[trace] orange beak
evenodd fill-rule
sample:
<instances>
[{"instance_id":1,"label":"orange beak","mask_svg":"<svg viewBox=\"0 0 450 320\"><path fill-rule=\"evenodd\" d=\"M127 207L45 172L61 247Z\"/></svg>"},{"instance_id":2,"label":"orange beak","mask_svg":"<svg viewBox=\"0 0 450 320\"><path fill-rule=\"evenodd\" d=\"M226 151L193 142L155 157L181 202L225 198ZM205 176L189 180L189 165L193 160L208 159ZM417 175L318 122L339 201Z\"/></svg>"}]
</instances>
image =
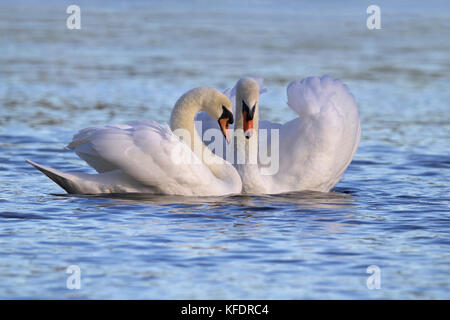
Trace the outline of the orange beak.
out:
<instances>
[{"instance_id":1,"label":"orange beak","mask_svg":"<svg viewBox=\"0 0 450 320\"><path fill-rule=\"evenodd\" d=\"M220 120L219 118L219 124L220 128L228 143L230 142L229 131L228 133L229 123L229 119L225 118L221 118Z\"/></svg>"},{"instance_id":2,"label":"orange beak","mask_svg":"<svg viewBox=\"0 0 450 320\"><path fill-rule=\"evenodd\" d=\"M252 136L253 132L253 119L249 120L247 118L247 113L245 110L243 113L243 128L245 137L248 139Z\"/></svg>"}]
</instances>

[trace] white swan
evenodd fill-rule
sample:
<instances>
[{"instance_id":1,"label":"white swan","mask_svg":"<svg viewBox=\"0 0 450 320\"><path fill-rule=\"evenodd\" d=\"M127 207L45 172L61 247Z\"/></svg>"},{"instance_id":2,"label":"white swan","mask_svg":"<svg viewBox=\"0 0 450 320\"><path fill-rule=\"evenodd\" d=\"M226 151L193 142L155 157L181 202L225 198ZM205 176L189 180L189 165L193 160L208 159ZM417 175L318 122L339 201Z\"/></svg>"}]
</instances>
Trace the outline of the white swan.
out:
<instances>
[{"instance_id":1,"label":"white swan","mask_svg":"<svg viewBox=\"0 0 450 320\"><path fill-rule=\"evenodd\" d=\"M287 88L288 105L300 116L284 124L280 124L267 121L259 121L259 106L260 80L249 78L240 79L229 95L230 99L235 99L235 116L234 143L226 148L234 148L234 154L242 154L244 159L243 163L233 162L242 179L244 193L269 194L306 190L328 192L342 179L344 172L350 163L360 142L361 128L357 105L352 95L345 84L328 76L321 77L309 77L300 81L291 82ZM278 146L278 154L271 154L271 161L278 161L276 173L266 174L272 170L263 171L264 166L261 160L261 146L258 134L266 133L263 129L268 133L268 150ZM270 134L271 129L278 130L278 138L276 133Z\"/></svg>"},{"instance_id":2,"label":"white swan","mask_svg":"<svg viewBox=\"0 0 450 320\"><path fill-rule=\"evenodd\" d=\"M70 173L42 166L27 159L27 161L45 174L69 193L86 194L115 193L150 193L197 196L213 196L240 193L242 188L240 176L232 165L220 159L213 161L203 162L205 157L216 158L202 142L194 127L194 117L200 111L205 111L214 119L218 120L222 133L227 137L229 124L233 122L231 103L227 97L216 89L203 87L190 90L177 101L171 114L170 125L161 125L153 121L145 121L135 122L124 125L85 128L75 135L68 148L74 150L77 154L98 172L98 174ZM192 140L189 146L183 142L171 131L177 129L187 130ZM190 158L198 161L173 161L174 150L180 150ZM200 148L193 147L200 144Z\"/></svg>"}]
</instances>

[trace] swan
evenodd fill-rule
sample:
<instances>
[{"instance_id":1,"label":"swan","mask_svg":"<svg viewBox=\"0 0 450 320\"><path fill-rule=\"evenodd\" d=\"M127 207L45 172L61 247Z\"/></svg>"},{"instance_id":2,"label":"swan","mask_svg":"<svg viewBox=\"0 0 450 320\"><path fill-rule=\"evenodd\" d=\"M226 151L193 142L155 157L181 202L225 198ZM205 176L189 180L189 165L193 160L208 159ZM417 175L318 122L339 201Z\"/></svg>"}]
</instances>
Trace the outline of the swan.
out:
<instances>
[{"instance_id":1,"label":"swan","mask_svg":"<svg viewBox=\"0 0 450 320\"><path fill-rule=\"evenodd\" d=\"M194 128L194 116L202 110L218 122L223 135L228 139L228 127L234 122L231 103L227 96L214 88L200 87L189 91L179 98L174 107L170 119L170 127L166 124L162 125L154 121L137 121L125 124L86 128L76 133L67 148L72 150L99 173L94 174L65 172L40 165L30 160L28 162L46 175L69 193L82 194L127 193L149 193L194 196L216 196L240 193L242 188L241 178L236 170L231 164L216 156L204 145ZM187 132L191 141L186 141L176 134L180 131ZM174 157L176 149L182 155L178 158ZM184 159L194 159L194 161L180 161Z\"/></svg>"},{"instance_id":2,"label":"swan","mask_svg":"<svg viewBox=\"0 0 450 320\"><path fill-rule=\"evenodd\" d=\"M229 98L234 100L235 113L234 142L225 148L233 148L233 163L242 178L243 193L260 194L273 194L306 190L328 192L343 178L343 174L353 158L361 138L361 129L358 108L353 96L346 85L339 80L326 75L321 77L309 77L299 81L290 82L287 88L287 105L297 113L298 117L283 124L259 120L259 99L261 80L247 77L240 79L229 93ZM259 136L264 137L264 142L271 154L270 161L262 161L264 154Z\"/></svg>"}]
</instances>

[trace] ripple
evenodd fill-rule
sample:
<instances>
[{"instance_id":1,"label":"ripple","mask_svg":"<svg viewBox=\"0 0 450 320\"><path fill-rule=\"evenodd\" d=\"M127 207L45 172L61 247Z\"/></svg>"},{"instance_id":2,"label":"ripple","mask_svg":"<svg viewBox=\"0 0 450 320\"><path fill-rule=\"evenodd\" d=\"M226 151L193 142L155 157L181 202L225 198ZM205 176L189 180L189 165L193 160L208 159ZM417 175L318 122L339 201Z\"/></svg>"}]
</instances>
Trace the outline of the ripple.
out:
<instances>
[{"instance_id":1,"label":"ripple","mask_svg":"<svg viewBox=\"0 0 450 320\"><path fill-rule=\"evenodd\" d=\"M27 13L9 1L2 5L0 24L2 54L0 58L0 257L0 298L127 299L134 298L193 299L329 299L449 299L450 197L449 84L448 44L441 38L448 25L448 12L441 5L417 2L407 7L384 1L379 4L393 14L384 18L390 33L369 33L361 29L361 6L355 5L342 6L331 1L321 5L288 0L283 6L268 2L258 3L258 10L234 0L226 3L189 4L176 0L172 2L129 2L126 6L112 1L106 7L97 1L90 1L83 22L83 36L56 26L51 4L28 5ZM80 128L147 118L165 122L176 99L188 89L202 85L224 88L232 86L245 70L257 70L257 76L264 77L268 92L261 96L261 117L282 123L293 118L296 114L284 104L287 82L312 74L333 74L346 82L359 105L363 131L361 144L342 181L330 193L298 192L266 196L184 197L142 194L69 196L23 161L28 157L63 170L93 172L71 152L62 149ZM67 266L74 264L81 266L83 286L79 293L64 289ZM367 266L377 264L382 270L382 290L366 290Z\"/></svg>"},{"instance_id":2,"label":"ripple","mask_svg":"<svg viewBox=\"0 0 450 320\"><path fill-rule=\"evenodd\" d=\"M41 220L46 220L51 218L33 214L28 214L13 212L0 212L0 218L11 219L15 219L34 220L34 219Z\"/></svg>"}]
</instances>

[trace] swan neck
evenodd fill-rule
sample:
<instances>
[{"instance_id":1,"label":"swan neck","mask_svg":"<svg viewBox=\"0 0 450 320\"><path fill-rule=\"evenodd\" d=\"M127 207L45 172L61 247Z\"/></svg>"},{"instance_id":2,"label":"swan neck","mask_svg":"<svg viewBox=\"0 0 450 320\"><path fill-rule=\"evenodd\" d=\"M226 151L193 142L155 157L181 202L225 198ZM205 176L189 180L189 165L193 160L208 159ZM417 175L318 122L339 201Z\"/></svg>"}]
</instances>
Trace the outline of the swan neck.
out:
<instances>
[{"instance_id":1,"label":"swan neck","mask_svg":"<svg viewBox=\"0 0 450 320\"><path fill-rule=\"evenodd\" d=\"M172 131L182 130L187 132L191 141L190 147L194 152L194 143L196 139L199 139L198 135L195 130L194 123L195 115L203 109L202 106L203 103L199 92L195 89L188 92L178 99L172 111L170 122L170 127Z\"/></svg>"},{"instance_id":2,"label":"swan neck","mask_svg":"<svg viewBox=\"0 0 450 320\"><path fill-rule=\"evenodd\" d=\"M176 103L172 112L170 122L170 127L174 134L180 136L177 131L180 130L189 136L191 150L211 171L217 178L228 184L228 188L232 187L236 193L241 192L241 182L240 177L232 165L217 156L204 144L195 127L195 117L198 112L203 111L207 111L207 105L211 103L211 92L209 88L198 88L190 91L183 95ZM190 144L183 139L185 143Z\"/></svg>"}]
</instances>

